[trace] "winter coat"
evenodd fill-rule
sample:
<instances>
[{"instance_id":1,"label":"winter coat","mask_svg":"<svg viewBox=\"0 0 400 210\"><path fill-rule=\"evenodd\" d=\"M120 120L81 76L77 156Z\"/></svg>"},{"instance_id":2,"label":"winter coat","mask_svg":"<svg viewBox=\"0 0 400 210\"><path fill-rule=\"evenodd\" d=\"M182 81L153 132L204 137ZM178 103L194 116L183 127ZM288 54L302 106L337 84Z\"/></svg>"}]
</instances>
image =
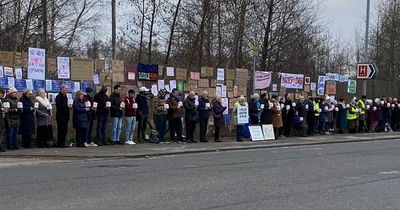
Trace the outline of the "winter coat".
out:
<instances>
[{"instance_id":1,"label":"winter coat","mask_svg":"<svg viewBox=\"0 0 400 210\"><path fill-rule=\"evenodd\" d=\"M183 107L178 107L178 105L180 101L180 99L171 95L171 96L167 101L168 106L169 104L168 115L167 114L168 119L171 119L180 118L184 116L184 111Z\"/></svg>"},{"instance_id":2,"label":"winter coat","mask_svg":"<svg viewBox=\"0 0 400 210\"><path fill-rule=\"evenodd\" d=\"M120 94L112 93L110 97L111 107L110 113L110 117L112 118L116 117L117 118L122 118L123 114L123 112L120 105L121 105L122 100L120 96Z\"/></svg>"},{"instance_id":3,"label":"winter coat","mask_svg":"<svg viewBox=\"0 0 400 210\"><path fill-rule=\"evenodd\" d=\"M144 94L140 93L136 98L136 103L138 104L138 108L137 112L140 112L140 114L148 115L149 113L149 109L148 100L146 96Z\"/></svg>"},{"instance_id":4,"label":"winter coat","mask_svg":"<svg viewBox=\"0 0 400 210\"><path fill-rule=\"evenodd\" d=\"M20 115L22 112L22 110L17 108L18 98L10 98L8 95L5 99L5 102L9 102L10 106L10 107L6 116L7 122L8 127L19 127L20 125Z\"/></svg>"},{"instance_id":5,"label":"winter coat","mask_svg":"<svg viewBox=\"0 0 400 210\"><path fill-rule=\"evenodd\" d=\"M165 109L166 100L164 95L164 98L161 98L160 94L156 96L153 100L153 104L154 114L159 115L167 115L168 111L168 110Z\"/></svg>"},{"instance_id":6,"label":"winter coat","mask_svg":"<svg viewBox=\"0 0 400 210\"><path fill-rule=\"evenodd\" d=\"M278 103L274 103L272 109L271 108L272 116L272 123L274 128L279 128L283 127L283 123L282 118L280 104Z\"/></svg>"},{"instance_id":7,"label":"winter coat","mask_svg":"<svg viewBox=\"0 0 400 210\"><path fill-rule=\"evenodd\" d=\"M260 120L262 125L268 124L272 124L273 118L272 107L269 107L269 101L267 99L263 98L260 100L260 104L265 106L264 107L262 110Z\"/></svg>"},{"instance_id":8,"label":"winter coat","mask_svg":"<svg viewBox=\"0 0 400 210\"><path fill-rule=\"evenodd\" d=\"M93 108L93 104L94 100L93 97L86 95L84 97L85 102L90 102L91 106L90 107L91 109L89 113L90 113L90 120L94 120L96 118L96 114L94 110L91 108Z\"/></svg>"},{"instance_id":9,"label":"winter coat","mask_svg":"<svg viewBox=\"0 0 400 210\"><path fill-rule=\"evenodd\" d=\"M223 107L221 103L219 101L215 101L213 104L212 109L213 113L214 125L216 127L224 127L225 125L225 118L223 114L223 113L227 108L228 107Z\"/></svg>"},{"instance_id":10,"label":"winter coat","mask_svg":"<svg viewBox=\"0 0 400 210\"><path fill-rule=\"evenodd\" d=\"M1 129L5 129L6 125L6 114L1 112L0 113L0 127ZM3 103L4 99L1 99L0 97L0 107L3 107Z\"/></svg>"},{"instance_id":11,"label":"winter coat","mask_svg":"<svg viewBox=\"0 0 400 210\"><path fill-rule=\"evenodd\" d=\"M190 123L197 122L199 118L199 114L196 108L195 103L195 99L191 99L189 96L185 99L184 103L185 115L185 121L186 123Z\"/></svg>"},{"instance_id":12,"label":"winter coat","mask_svg":"<svg viewBox=\"0 0 400 210\"><path fill-rule=\"evenodd\" d=\"M136 110L138 109L134 108L133 109L133 104L135 104L136 103L134 98L126 97L124 101L125 105L125 116L127 117L131 117L136 116Z\"/></svg>"},{"instance_id":13,"label":"winter coat","mask_svg":"<svg viewBox=\"0 0 400 210\"><path fill-rule=\"evenodd\" d=\"M100 117L104 117L108 116L109 112L109 108L106 108L106 104L109 100L109 98L105 92L100 92L94 96L94 100L93 101L97 103L97 109L96 113L97 117L102 116Z\"/></svg>"},{"instance_id":14,"label":"winter coat","mask_svg":"<svg viewBox=\"0 0 400 210\"><path fill-rule=\"evenodd\" d=\"M73 124L74 128L88 128L89 126L89 117L90 113L86 109L85 101L83 100L75 99L73 105Z\"/></svg>"},{"instance_id":15,"label":"winter coat","mask_svg":"<svg viewBox=\"0 0 400 210\"><path fill-rule=\"evenodd\" d=\"M348 128L347 121L347 108L342 104L338 104L338 108L337 121L337 127L338 129L342 129L343 130Z\"/></svg>"},{"instance_id":16,"label":"winter coat","mask_svg":"<svg viewBox=\"0 0 400 210\"><path fill-rule=\"evenodd\" d=\"M68 106L68 100L67 96L60 92L56 97L56 120L60 122L68 122L70 119L70 109Z\"/></svg>"},{"instance_id":17,"label":"winter coat","mask_svg":"<svg viewBox=\"0 0 400 210\"><path fill-rule=\"evenodd\" d=\"M197 109L199 113L199 118L200 120L204 120L208 119L211 111L211 107L210 108L206 108L206 106L207 102L211 106L211 104L208 99L201 97L199 97L198 102L199 100L199 104L197 108Z\"/></svg>"},{"instance_id":18,"label":"winter coat","mask_svg":"<svg viewBox=\"0 0 400 210\"><path fill-rule=\"evenodd\" d=\"M20 134L25 135L31 135L35 134L35 126L34 107L32 101L32 100L25 96L22 96L20 100L23 104L23 107L22 112L20 116L20 128L19 130Z\"/></svg>"},{"instance_id":19,"label":"winter coat","mask_svg":"<svg viewBox=\"0 0 400 210\"><path fill-rule=\"evenodd\" d=\"M52 109L50 102L46 99L44 99L39 96L37 96L35 102L39 102L39 107L36 111L36 115L37 125L40 126L44 126L51 125Z\"/></svg>"}]
</instances>

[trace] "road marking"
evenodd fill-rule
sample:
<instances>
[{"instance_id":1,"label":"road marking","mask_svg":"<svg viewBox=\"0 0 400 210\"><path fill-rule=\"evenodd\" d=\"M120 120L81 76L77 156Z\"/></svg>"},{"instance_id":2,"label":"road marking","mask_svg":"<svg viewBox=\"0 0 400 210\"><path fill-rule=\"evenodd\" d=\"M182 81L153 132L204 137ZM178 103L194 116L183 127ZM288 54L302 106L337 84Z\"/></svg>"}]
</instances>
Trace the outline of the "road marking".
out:
<instances>
[{"instance_id":1,"label":"road marking","mask_svg":"<svg viewBox=\"0 0 400 210\"><path fill-rule=\"evenodd\" d=\"M380 172L380 174L387 175L400 174L400 172L398 171L388 171L386 172Z\"/></svg>"}]
</instances>

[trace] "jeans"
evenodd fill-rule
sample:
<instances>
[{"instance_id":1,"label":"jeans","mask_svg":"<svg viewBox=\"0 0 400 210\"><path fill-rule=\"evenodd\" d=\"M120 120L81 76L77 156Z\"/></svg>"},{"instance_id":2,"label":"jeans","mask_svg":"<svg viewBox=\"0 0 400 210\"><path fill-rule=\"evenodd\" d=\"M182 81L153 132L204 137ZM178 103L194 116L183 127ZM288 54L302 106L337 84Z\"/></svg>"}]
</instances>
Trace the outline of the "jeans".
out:
<instances>
[{"instance_id":1,"label":"jeans","mask_svg":"<svg viewBox=\"0 0 400 210\"><path fill-rule=\"evenodd\" d=\"M86 136L86 143L89 144L92 142L92 132L94 121L93 119L90 119L89 126L87 129Z\"/></svg>"},{"instance_id":2,"label":"jeans","mask_svg":"<svg viewBox=\"0 0 400 210\"><path fill-rule=\"evenodd\" d=\"M179 142L183 142L182 133L182 121L180 117L178 118L174 118L169 120L170 135L171 141L176 142L181 141ZM175 134L176 136L178 138L175 138Z\"/></svg>"},{"instance_id":3,"label":"jeans","mask_svg":"<svg viewBox=\"0 0 400 210\"><path fill-rule=\"evenodd\" d=\"M158 133L158 137L160 142L164 142L164 138L166 133L167 125L167 119L165 115L157 115L155 116L156 124L156 128Z\"/></svg>"},{"instance_id":4,"label":"jeans","mask_svg":"<svg viewBox=\"0 0 400 210\"><path fill-rule=\"evenodd\" d=\"M111 140L115 142L119 142L120 140L120 136L122 124L122 118L114 117L112 119L112 135Z\"/></svg>"},{"instance_id":5,"label":"jeans","mask_svg":"<svg viewBox=\"0 0 400 210\"><path fill-rule=\"evenodd\" d=\"M8 149L17 148L17 137L19 128L17 127L11 127L7 129L7 147Z\"/></svg>"},{"instance_id":6,"label":"jeans","mask_svg":"<svg viewBox=\"0 0 400 210\"><path fill-rule=\"evenodd\" d=\"M208 122L208 118L206 119L201 119L199 120L200 124L200 140L201 142L205 142L207 141L206 137Z\"/></svg>"},{"instance_id":7,"label":"jeans","mask_svg":"<svg viewBox=\"0 0 400 210\"><path fill-rule=\"evenodd\" d=\"M105 132L107 124L107 116L97 116L97 120L96 137L98 141L98 143L100 143L104 144L106 139L106 135Z\"/></svg>"},{"instance_id":8,"label":"jeans","mask_svg":"<svg viewBox=\"0 0 400 210\"><path fill-rule=\"evenodd\" d=\"M134 137L135 130L136 126L136 117L134 116L130 116L132 117L126 117L126 142L131 141L133 141Z\"/></svg>"},{"instance_id":9,"label":"jeans","mask_svg":"<svg viewBox=\"0 0 400 210\"><path fill-rule=\"evenodd\" d=\"M139 112L137 116L138 126L138 137L139 141L144 141L145 139L145 133L147 126L148 119L149 115L148 114L144 114Z\"/></svg>"}]
</instances>

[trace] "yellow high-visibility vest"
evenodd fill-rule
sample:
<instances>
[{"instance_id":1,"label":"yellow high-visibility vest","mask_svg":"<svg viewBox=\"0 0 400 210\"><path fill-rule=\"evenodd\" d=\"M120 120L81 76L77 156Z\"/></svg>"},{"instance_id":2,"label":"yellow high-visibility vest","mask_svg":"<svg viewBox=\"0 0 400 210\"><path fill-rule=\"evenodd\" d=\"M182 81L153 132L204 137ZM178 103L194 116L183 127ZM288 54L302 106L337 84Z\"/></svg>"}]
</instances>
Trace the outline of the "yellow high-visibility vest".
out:
<instances>
[{"instance_id":1,"label":"yellow high-visibility vest","mask_svg":"<svg viewBox=\"0 0 400 210\"><path fill-rule=\"evenodd\" d=\"M316 103L314 100L313 103L314 111L316 112L315 115L316 117L320 116L320 113L318 111L320 108L319 103Z\"/></svg>"},{"instance_id":2,"label":"yellow high-visibility vest","mask_svg":"<svg viewBox=\"0 0 400 210\"><path fill-rule=\"evenodd\" d=\"M361 111L360 110L360 115L364 115L365 113L365 103L361 100L358 101L358 106L360 107Z\"/></svg>"},{"instance_id":3,"label":"yellow high-visibility vest","mask_svg":"<svg viewBox=\"0 0 400 210\"><path fill-rule=\"evenodd\" d=\"M357 119L357 115L356 110L354 107L350 107L347 114L347 119L350 120L355 120ZM349 113L352 112L354 113Z\"/></svg>"}]
</instances>

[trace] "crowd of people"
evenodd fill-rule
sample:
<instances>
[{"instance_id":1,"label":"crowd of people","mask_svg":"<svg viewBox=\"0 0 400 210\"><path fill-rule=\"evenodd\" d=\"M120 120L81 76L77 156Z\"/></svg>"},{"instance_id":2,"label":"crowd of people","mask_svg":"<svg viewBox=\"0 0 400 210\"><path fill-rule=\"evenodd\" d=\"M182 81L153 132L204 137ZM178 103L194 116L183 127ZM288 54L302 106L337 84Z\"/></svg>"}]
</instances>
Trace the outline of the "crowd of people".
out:
<instances>
[{"instance_id":1,"label":"crowd of people","mask_svg":"<svg viewBox=\"0 0 400 210\"><path fill-rule=\"evenodd\" d=\"M84 147L123 144L130 145L147 142L158 143L180 142L196 143L197 139L201 142L208 142L207 135L210 115L213 119L214 142L221 142L220 133L222 128L227 124L224 112L229 108L223 105L219 96L210 101L208 94L205 90L198 97L193 90L183 100L179 95L178 89L173 89L170 93L163 89L154 97L147 88L141 87L137 96L134 90L129 90L125 98L121 97L122 87L116 84L111 94L107 95L107 87L103 86L97 94L93 95L93 88L86 88L85 93L77 90L74 99L67 99L68 85L61 85L60 91L55 100L56 107L55 120L57 124L57 137L55 145L49 145L53 138L53 106L48 100L44 89L40 89L35 93L29 89L23 92L22 97L18 98L16 88L10 88L4 98L5 90L0 88L0 145L2 145L5 136L7 150L18 149L18 135L21 135L22 147L27 148L32 147L32 136L36 135L36 146L41 148L53 146L65 148L71 111L73 128L76 132L75 138L77 147ZM242 136L248 125L258 125L273 124L275 138L295 136L302 136L325 135L338 133L375 132L390 132L400 128L400 102L395 98L388 98L384 97L369 101L365 95L359 99L354 98L348 103L343 99L336 100L332 97L328 96L305 99L302 95L295 102L288 93L282 98L275 95L271 96L267 93L259 94L255 93L248 102L244 96L239 97L232 110L236 133L236 141L242 141ZM238 124L237 108L248 106L249 124ZM155 135L146 135L149 117L153 117L156 130ZM111 141L107 141L106 131L109 117L112 125ZM197 123L200 125L199 138L195 137ZM92 137L93 127L96 126L96 137ZM168 142L165 137L168 129L170 136ZM124 122L124 138L120 138ZM186 132L183 136L183 126ZM150 105L150 98L154 99ZM0 147L0 152L5 150Z\"/></svg>"}]
</instances>

